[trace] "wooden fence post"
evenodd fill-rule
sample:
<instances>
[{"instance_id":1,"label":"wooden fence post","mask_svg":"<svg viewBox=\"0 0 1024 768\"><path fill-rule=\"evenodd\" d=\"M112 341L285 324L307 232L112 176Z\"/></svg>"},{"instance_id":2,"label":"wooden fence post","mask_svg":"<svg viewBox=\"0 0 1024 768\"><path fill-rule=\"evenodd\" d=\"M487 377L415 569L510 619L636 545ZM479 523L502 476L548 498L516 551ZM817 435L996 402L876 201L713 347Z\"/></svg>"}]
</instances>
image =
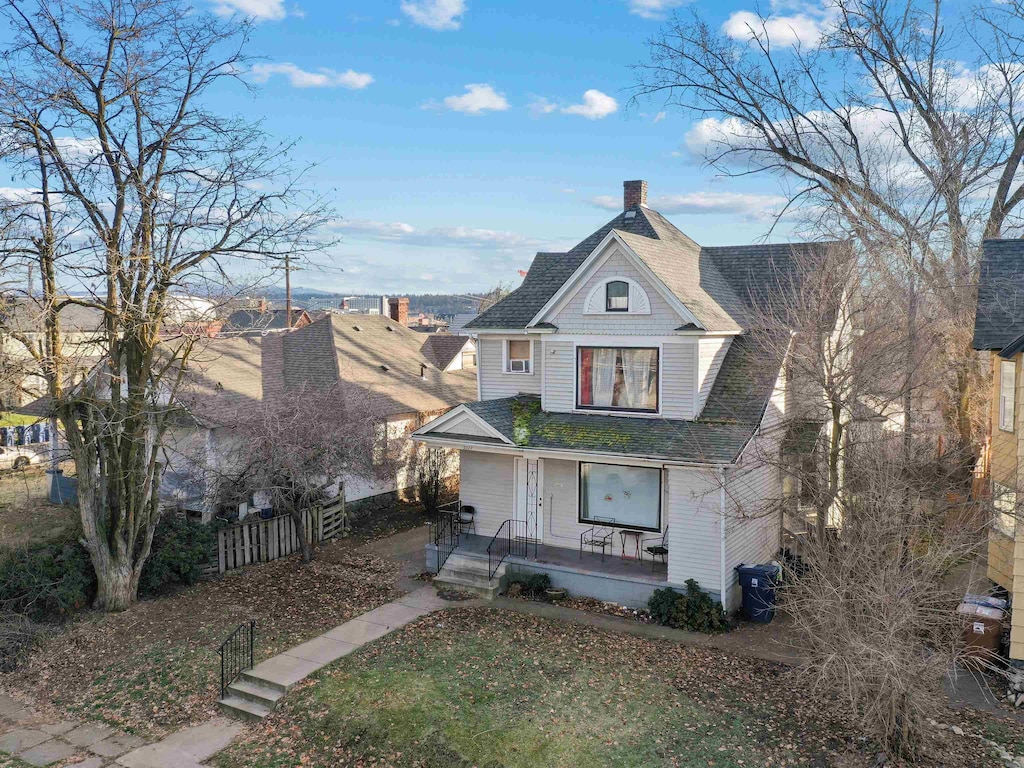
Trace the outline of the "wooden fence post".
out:
<instances>
[{"instance_id":1,"label":"wooden fence post","mask_svg":"<svg viewBox=\"0 0 1024 768\"><path fill-rule=\"evenodd\" d=\"M217 538L218 560L218 570L220 574L224 574L226 571L226 555L225 551L226 545L226 529L221 529L218 533Z\"/></svg>"}]
</instances>

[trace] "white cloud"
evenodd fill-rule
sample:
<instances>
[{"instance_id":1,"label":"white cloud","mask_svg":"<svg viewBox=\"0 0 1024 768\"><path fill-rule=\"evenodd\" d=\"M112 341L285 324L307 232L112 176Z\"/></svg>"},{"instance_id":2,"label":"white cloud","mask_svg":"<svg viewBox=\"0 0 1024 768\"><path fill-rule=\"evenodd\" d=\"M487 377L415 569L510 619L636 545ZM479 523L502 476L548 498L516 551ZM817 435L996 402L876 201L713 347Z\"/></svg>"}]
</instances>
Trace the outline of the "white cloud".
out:
<instances>
[{"instance_id":1,"label":"white cloud","mask_svg":"<svg viewBox=\"0 0 1024 768\"><path fill-rule=\"evenodd\" d=\"M418 25L439 31L460 29L461 17L466 9L465 0L402 0L401 7L402 12Z\"/></svg>"},{"instance_id":2,"label":"white cloud","mask_svg":"<svg viewBox=\"0 0 1024 768\"><path fill-rule=\"evenodd\" d=\"M774 14L762 17L756 13L748 11L737 11L731 14L722 27L724 33L732 39L743 41L761 40L766 37L773 45L809 47L817 46L827 31L832 19L835 15L834 10L808 4L798 3L790 6L797 12L786 15Z\"/></svg>"},{"instance_id":3,"label":"white cloud","mask_svg":"<svg viewBox=\"0 0 1024 768\"><path fill-rule=\"evenodd\" d=\"M561 187L560 192L564 194L572 195L576 193L576 190L573 188L562 188Z\"/></svg>"},{"instance_id":4,"label":"white cloud","mask_svg":"<svg viewBox=\"0 0 1024 768\"><path fill-rule=\"evenodd\" d=\"M561 109L561 113L581 116L591 120L601 119L617 111L618 103L614 98L596 89L588 89L583 95L583 103L568 106Z\"/></svg>"},{"instance_id":5,"label":"white cloud","mask_svg":"<svg viewBox=\"0 0 1024 768\"><path fill-rule=\"evenodd\" d=\"M655 116L652 122L655 124L659 123L666 118L667 114L665 111L659 111Z\"/></svg>"},{"instance_id":6,"label":"white cloud","mask_svg":"<svg viewBox=\"0 0 1024 768\"><path fill-rule=\"evenodd\" d=\"M780 195L749 194L743 193L703 191L691 193L674 195L664 195L651 198L648 203L651 208L667 215L680 214L688 215L699 214L724 214L737 215L747 219L769 218L785 204L786 199ZM590 198L589 202L598 207L613 211L621 210L622 200L607 194Z\"/></svg>"},{"instance_id":7,"label":"white cloud","mask_svg":"<svg viewBox=\"0 0 1024 768\"><path fill-rule=\"evenodd\" d=\"M358 239L368 239L403 244L433 247L453 247L502 251L508 251L519 248L535 248L545 245L544 241L526 237L515 232L460 226L437 227L420 230L404 222L387 222L353 219L341 219L332 223L331 228Z\"/></svg>"},{"instance_id":8,"label":"white cloud","mask_svg":"<svg viewBox=\"0 0 1024 768\"><path fill-rule=\"evenodd\" d=\"M238 14L258 20L266 20L277 21L285 18L287 14L283 0L215 0L213 10L217 15L226 16Z\"/></svg>"},{"instance_id":9,"label":"white cloud","mask_svg":"<svg viewBox=\"0 0 1024 768\"><path fill-rule=\"evenodd\" d=\"M254 65L250 71L251 77L255 82L266 83L275 74L286 76L293 87L303 88L340 87L357 90L363 89L373 82L373 78L370 74L356 72L351 69L341 72L326 68L319 68L314 72L304 70L293 63L259 63Z\"/></svg>"},{"instance_id":10,"label":"white cloud","mask_svg":"<svg viewBox=\"0 0 1024 768\"><path fill-rule=\"evenodd\" d=\"M628 5L630 13L634 14L646 19L656 20L663 19L669 10L688 4L691 0L628 0Z\"/></svg>"},{"instance_id":11,"label":"white cloud","mask_svg":"<svg viewBox=\"0 0 1024 768\"><path fill-rule=\"evenodd\" d=\"M443 101L443 106L450 110L470 114L478 114L488 111L504 111L509 109L509 104L503 93L496 92L489 83L466 84L466 93L458 96L448 96ZM437 105L427 104L428 107Z\"/></svg>"},{"instance_id":12,"label":"white cloud","mask_svg":"<svg viewBox=\"0 0 1024 768\"><path fill-rule=\"evenodd\" d=\"M558 110L558 105L544 97L534 97L528 106L529 110L535 116L550 114Z\"/></svg>"}]
</instances>

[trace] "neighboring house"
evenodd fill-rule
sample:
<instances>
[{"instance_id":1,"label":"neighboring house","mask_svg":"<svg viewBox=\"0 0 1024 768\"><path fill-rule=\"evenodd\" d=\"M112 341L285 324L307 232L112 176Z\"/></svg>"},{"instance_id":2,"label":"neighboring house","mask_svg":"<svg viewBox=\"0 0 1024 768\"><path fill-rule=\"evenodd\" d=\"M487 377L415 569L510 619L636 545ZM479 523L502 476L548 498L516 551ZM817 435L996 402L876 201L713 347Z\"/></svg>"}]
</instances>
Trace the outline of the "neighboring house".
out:
<instances>
[{"instance_id":1,"label":"neighboring house","mask_svg":"<svg viewBox=\"0 0 1024 768\"><path fill-rule=\"evenodd\" d=\"M478 315L474 313L459 313L451 320L448 327L449 333L456 335L468 335L472 332L466 330L465 326L477 317Z\"/></svg>"},{"instance_id":2,"label":"neighboring house","mask_svg":"<svg viewBox=\"0 0 1024 768\"><path fill-rule=\"evenodd\" d=\"M832 244L701 247L646 204L646 182L625 182L624 211L566 253L538 253L520 288L464 326L477 337L479 402L465 403L418 430L414 437L430 446L461 451L460 502L474 508L473 531L460 536L451 555L449 538L428 546L428 567L441 567L440 582L485 585L483 591L493 595L504 567L523 572L544 572L572 593L641 606L655 589L694 580L731 610L738 605L737 564L770 561L780 548L782 461L766 462L765 456L780 456L788 427L784 359L770 359L749 334L755 307L771 297L774 287L796 278L795 252L813 256ZM665 543L667 566L654 565L645 550ZM611 542L609 552L588 545L597 535ZM636 555L638 538L645 563L623 561L623 555ZM514 553L491 574L509 549Z\"/></svg>"},{"instance_id":3,"label":"neighboring house","mask_svg":"<svg viewBox=\"0 0 1024 768\"><path fill-rule=\"evenodd\" d=\"M237 506L238 499L223 499L213 481L231 474L230 462L239 448L231 426L266 399L291 397L308 386L324 386L342 380L374 392L388 414L388 434L403 440L421 423L476 395L476 379L473 371L436 366L433 350L426 347L428 339L384 316L328 314L309 325L288 332L217 338L204 341L189 360L190 386L180 398L190 417L172 430L165 441L166 467L161 492L181 507L208 520L227 506ZM345 478L345 499L353 501L394 493L415 484L408 464L400 468L392 481L371 481L358 477ZM410 459L413 446L409 440L405 454Z\"/></svg>"},{"instance_id":4,"label":"neighboring house","mask_svg":"<svg viewBox=\"0 0 1024 768\"><path fill-rule=\"evenodd\" d=\"M0 363L6 367L5 375L0 378L0 410L26 404L45 394L48 388L33 354L44 355L44 310L39 301L26 297L0 297ZM59 311L62 352L69 381L74 383L82 379L101 357L104 349L103 313L96 308L67 303Z\"/></svg>"},{"instance_id":5,"label":"neighboring house","mask_svg":"<svg viewBox=\"0 0 1024 768\"><path fill-rule=\"evenodd\" d=\"M993 376L990 403L988 461L994 515L989 533L988 550L988 579L1007 590L1013 604L1024 604L1024 536L1019 535L1018 511L1024 498L1024 484L1020 468L1024 455L1024 396L1022 392L1022 354L1024 350L1024 240L985 240L983 247L973 347L988 354ZM1012 615L1010 657L1024 661L1024 611L1015 611Z\"/></svg>"},{"instance_id":6,"label":"neighboring house","mask_svg":"<svg viewBox=\"0 0 1024 768\"><path fill-rule=\"evenodd\" d=\"M428 336L424 344L424 352L430 356L435 366L442 371L450 371L466 369L475 369L477 364L476 349L476 344L473 339L463 336L455 336L445 333L436 333Z\"/></svg>"}]
</instances>

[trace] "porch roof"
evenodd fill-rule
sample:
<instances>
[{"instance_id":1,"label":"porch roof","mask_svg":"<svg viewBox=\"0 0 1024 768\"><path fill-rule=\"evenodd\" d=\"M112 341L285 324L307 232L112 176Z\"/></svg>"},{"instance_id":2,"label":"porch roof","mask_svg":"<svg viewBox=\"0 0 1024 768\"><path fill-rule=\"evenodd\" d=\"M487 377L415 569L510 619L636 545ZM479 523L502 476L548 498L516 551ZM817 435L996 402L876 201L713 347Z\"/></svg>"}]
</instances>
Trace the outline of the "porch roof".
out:
<instances>
[{"instance_id":1,"label":"porch roof","mask_svg":"<svg viewBox=\"0 0 1024 768\"><path fill-rule=\"evenodd\" d=\"M525 448L620 455L691 463L718 464L731 463L737 458L750 437L757 424L661 419L629 418L605 415L543 412L536 396L520 396L465 404L466 408L485 421L517 447ZM493 445L497 442L494 438L447 434L461 441Z\"/></svg>"}]
</instances>

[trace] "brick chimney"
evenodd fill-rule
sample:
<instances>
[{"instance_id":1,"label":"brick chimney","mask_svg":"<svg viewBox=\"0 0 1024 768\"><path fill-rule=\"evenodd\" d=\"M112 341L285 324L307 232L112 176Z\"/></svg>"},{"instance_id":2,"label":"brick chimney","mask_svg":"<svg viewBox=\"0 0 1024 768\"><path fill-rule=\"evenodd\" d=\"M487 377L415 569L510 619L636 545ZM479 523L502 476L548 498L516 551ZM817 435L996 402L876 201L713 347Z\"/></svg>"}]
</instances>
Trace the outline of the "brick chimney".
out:
<instances>
[{"instance_id":1,"label":"brick chimney","mask_svg":"<svg viewBox=\"0 0 1024 768\"><path fill-rule=\"evenodd\" d=\"M624 191L624 210L630 210L641 206L646 207L647 203L647 182L643 180L623 181Z\"/></svg>"},{"instance_id":2,"label":"brick chimney","mask_svg":"<svg viewBox=\"0 0 1024 768\"><path fill-rule=\"evenodd\" d=\"M391 298L388 300L389 308L389 314L392 320L402 326L408 326L408 314L409 300L406 296L399 298Z\"/></svg>"}]
</instances>

